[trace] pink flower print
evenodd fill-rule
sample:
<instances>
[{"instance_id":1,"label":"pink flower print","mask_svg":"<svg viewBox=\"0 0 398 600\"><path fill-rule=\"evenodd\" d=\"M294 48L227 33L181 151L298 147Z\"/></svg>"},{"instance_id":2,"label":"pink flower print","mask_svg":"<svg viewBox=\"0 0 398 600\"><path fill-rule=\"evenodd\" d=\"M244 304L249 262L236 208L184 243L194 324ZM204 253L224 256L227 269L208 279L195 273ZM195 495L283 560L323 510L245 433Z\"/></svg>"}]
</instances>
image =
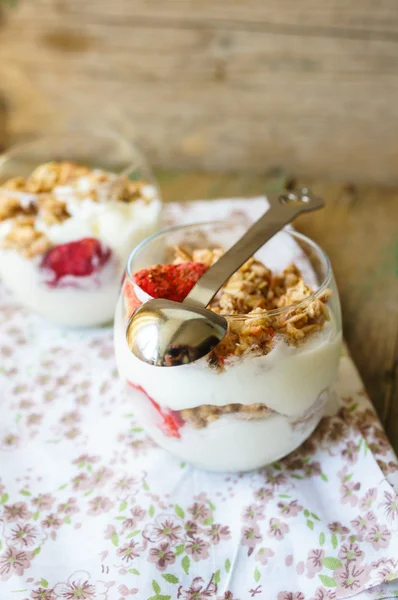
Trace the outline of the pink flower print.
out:
<instances>
[{"instance_id":1,"label":"pink flower print","mask_svg":"<svg viewBox=\"0 0 398 600\"><path fill-rule=\"evenodd\" d=\"M391 523L397 519L398 521L398 495L393 492L389 492L385 491L384 494L384 502L381 503L381 506L383 506L388 522Z\"/></svg>"},{"instance_id":2,"label":"pink flower print","mask_svg":"<svg viewBox=\"0 0 398 600\"><path fill-rule=\"evenodd\" d=\"M114 505L112 501L106 497L98 496L89 501L90 508L87 512L87 514L92 515L96 515L108 512Z\"/></svg>"},{"instance_id":3,"label":"pink flower print","mask_svg":"<svg viewBox=\"0 0 398 600\"><path fill-rule=\"evenodd\" d=\"M268 559L274 556L274 552L269 548L267 548L261 547L256 554L254 558L263 565L265 565L268 563Z\"/></svg>"},{"instance_id":4,"label":"pink flower print","mask_svg":"<svg viewBox=\"0 0 398 600\"><path fill-rule=\"evenodd\" d=\"M32 500L32 503L36 506L38 510L50 510L55 500L55 498L50 493L46 493L44 494L40 494Z\"/></svg>"},{"instance_id":5,"label":"pink flower print","mask_svg":"<svg viewBox=\"0 0 398 600\"><path fill-rule=\"evenodd\" d=\"M333 573L334 578L337 582L340 589L349 591L352 593L357 593L363 589L369 580L370 572L370 567L366 567L362 565L359 565L354 561L346 563L342 568L337 569Z\"/></svg>"},{"instance_id":6,"label":"pink flower print","mask_svg":"<svg viewBox=\"0 0 398 600\"><path fill-rule=\"evenodd\" d=\"M346 444L344 448L341 453L342 457L350 464L354 464L358 459L358 444L357 444L351 440L346 443Z\"/></svg>"},{"instance_id":7,"label":"pink flower print","mask_svg":"<svg viewBox=\"0 0 398 600\"><path fill-rule=\"evenodd\" d=\"M348 534L350 530L345 526L344 526L339 522L332 522L332 523L328 525L328 527L331 533L334 533L342 535L346 535Z\"/></svg>"},{"instance_id":8,"label":"pink flower print","mask_svg":"<svg viewBox=\"0 0 398 600\"><path fill-rule=\"evenodd\" d=\"M375 550L378 550L382 548L386 548L390 545L391 532L386 526L382 525L375 525L369 529L368 535L365 537L365 541L370 542Z\"/></svg>"},{"instance_id":9,"label":"pink flower print","mask_svg":"<svg viewBox=\"0 0 398 600\"><path fill-rule=\"evenodd\" d=\"M398 559L386 559L384 558L372 564L373 568L377 569L376 580L377 583L389 582L398 579Z\"/></svg>"},{"instance_id":10,"label":"pink flower print","mask_svg":"<svg viewBox=\"0 0 398 600\"><path fill-rule=\"evenodd\" d=\"M262 541L263 537L262 536L259 528L257 524L252 524L243 527L241 537L241 545L249 547L249 555L252 553L255 546Z\"/></svg>"},{"instance_id":11,"label":"pink flower print","mask_svg":"<svg viewBox=\"0 0 398 600\"><path fill-rule=\"evenodd\" d=\"M52 529L59 529L63 523L61 519L59 518L54 514L49 514L45 519L41 521L41 525L45 528Z\"/></svg>"},{"instance_id":12,"label":"pink flower print","mask_svg":"<svg viewBox=\"0 0 398 600\"><path fill-rule=\"evenodd\" d=\"M300 592L290 592L282 591L284 592L279 592L278 595L277 600L305 600L304 595Z\"/></svg>"},{"instance_id":13,"label":"pink flower print","mask_svg":"<svg viewBox=\"0 0 398 600\"><path fill-rule=\"evenodd\" d=\"M264 504L272 499L274 495L274 493L273 489L263 487L259 489L254 494L255 498L259 500Z\"/></svg>"},{"instance_id":14,"label":"pink flower print","mask_svg":"<svg viewBox=\"0 0 398 600\"><path fill-rule=\"evenodd\" d=\"M209 508L204 504L195 502L193 505L188 508L188 512L192 515L193 520L202 523L207 519L211 517L211 512Z\"/></svg>"},{"instance_id":15,"label":"pink flower print","mask_svg":"<svg viewBox=\"0 0 398 600\"><path fill-rule=\"evenodd\" d=\"M360 510L369 510L375 501L377 497L377 488L370 488L366 493L362 499L360 501L359 506Z\"/></svg>"},{"instance_id":16,"label":"pink flower print","mask_svg":"<svg viewBox=\"0 0 398 600\"><path fill-rule=\"evenodd\" d=\"M358 502L358 496L353 493L360 489L360 483L356 483L351 481L348 481L340 487L341 499L341 504L348 504L355 507Z\"/></svg>"},{"instance_id":17,"label":"pink flower print","mask_svg":"<svg viewBox=\"0 0 398 600\"><path fill-rule=\"evenodd\" d=\"M264 514L264 507L259 504L250 504L243 512L242 517L244 521L260 521L263 519L265 519Z\"/></svg>"},{"instance_id":18,"label":"pink flower print","mask_svg":"<svg viewBox=\"0 0 398 600\"><path fill-rule=\"evenodd\" d=\"M112 525L107 525L107 526L104 533L104 539L109 541L116 532L116 528Z\"/></svg>"},{"instance_id":19,"label":"pink flower print","mask_svg":"<svg viewBox=\"0 0 398 600\"><path fill-rule=\"evenodd\" d=\"M40 424L43 418L43 415L38 413L32 413L28 415L26 422L28 426Z\"/></svg>"},{"instance_id":20,"label":"pink flower print","mask_svg":"<svg viewBox=\"0 0 398 600\"><path fill-rule=\"evenodd\" d=\"M129 589L125 584L121 584L118 588L118 592L123 595L122 596L119 600L125 600L126 596L131 596L137 594L139 590L136 588L131 588Z\"/></svg>"},{"instance_id":21,"label":"pink flower print","mask_svg":"<svg viewBox=\"0 0 398 600\"><path fill-rule=\"evenodd\" d=\"M146 515L146 511L138 506L134 506L130 511L131 516L124 519L122 527L123 531L137 527L138 522L142 520Z\"/></svg>"},{"instance_id":22,"label":"pink flower print","mask_svg":"<svg viewBox=\"0 0 398 600\"><path fill-rule=\"evenodd\" d=\"M82 454L73 461L72 460L72 464L78 465L82 463L86 463L91 464L98 462L100 457L98 456L93 456L86 454Z\"/></svg>"},{"instance_id":23,"label":"pink flower print","mask_svg":"<svg viewBox=\"0 0 398 600\"><path fill-rule=\"evenodd\" d=\"M19 550L15 548L7 548L5 552L0 559L0 578L3 580L7 580L14 574L19 576L23 575L25 569L30 567L31 563L31 553L29 552Z\"/></svg>"},{"instance_id":24,"label":"pink flower print","mask_svg":"<svg viewBox=\"0 0 398 600\"><path fill-rule=\"evenodd\" d=\"M188 589L183 589L181 585L178 590L177 597L178 599L189 600L206 600L214 597L214 595L217 591L217 585L213 583L213 576L210 580L207 585L202 577L195 577L192 582Z\"/></svg>"},{"instance_id":25,"label":"pink flower print","mask_svg":"<svg viewBox=\"0 0 398 600\"><path fill-rule=\"evenodd\" d=\"M234 597L232 592L231 591L227 591L221 596L217 596L216 600L239 600L238 598Z\"/></svg>"},{"instance_id":26,"label":"pink flower print","mask_svg":"<svg viewBox=\"0 0 398 600\"><path fill-rule=\"evenodd\" d=\"M65 413L63 416L60 420L61 424L71 425L81 421L81 416L79 412L77 411L71 411L73 412Z\"/></svg>"},{"instance_id":27,"label":"pink flower print","mask_svg":"<svg viewBox=\"0 0 398 600\"><path fill-rule=\"evenodd\" d=\"M277 518L270 518L269 525L268 534L270 537L274 537L278 540L283 540L284 536L289 530L289 526Z\"/></svg>"},{"instance_id":28,"label":"pink flower print","mask_svg":"<svg viewBox=\"0 0 398 600\"><path fill-rule=\"evenodd\" d=\"M10 530L9 541L13 546L17 546L23 549L28 547L34 545L37 538L37 532L36 528L28 524L22 525L18 523L11 527Z\"/></svg>"},{"instance_id":29,"label":"pink flower print","mask_svg":"<svg viewBox=\"0 0 398 600\"><path fill-rule=\"evenodd\" d=\"M350 522L354 528L358 535L362 536L364 533L370 529L370 527L376 524L376 517L372 511L368 511L365 515L359 515L354 519L350 521Z\"/></svg>"},{"instance_id":30,"label":"pink flower print","mask_svg":"<svg viewBox=\"0 0 398 600\"><path fill-rule=\"evenodd\" d=\"M320 475L322 471L320 463L318 461L314 461L312 462L306 463L303 468L304 469L304 473L307 477L311 477L315 476Z\"/></svg>"},{"instance_id":31,"label":"pink flower print","mask_svg":"<svg viewBox=\"0 0 398 600\"><path fill-rule=\"evenodd\" d=\"M197 534L198 530L199 529L197 524L193 521L190 520L185 522L184 527L185 532L188 537L192 537Z\"/></svg>"},{"instance_id":32,"label":"pink flower print","mask_svg":"<svg viewBox=\"0 0 398 600\"><path fill-rule=\"evenodd\" d=\"M346 562L355 561L359 564L359 563L363 561L364 557L364 552L360 549L359 545L353 542L348 542L343 544L340 549L338 554L339 558Z\"/></svg>"},{"instance_id":33,"label":"pink flower print","mask_svg":"<svg viewBox=\"0 0 398 600\"><path fill-rule=\"evenodd\" d=\"M325 555L324 551L320 549L314 549L308 552L307 562L308 578L312 578L323 569L322 561Z\"/></svg>"},{"instance_id":34,"label":"pink flower print","mask_svg":"<svg viewBox=\"0 0 398 600\"><path fill-rule=\"evenodd\" d=\"M171 549L170 545L166 542L161 544L157 547L153 548L149 551L148 561L156 564L156 566L159 571L163 571L170 565L174 563L176 559L174 553Z\"/></svg>"},{"instance_id":35,"label":"pink flower print","mask_svg":"<svg viewBox=\"0 0 398 600\"><path fill-rule=\"evenodd\" d=\"M114 486L114 489L122 491L130 491L136 485L137 481L134 477L131 477L125 476L117 480Z\"/></svg>"},{"instance_id":36,"label":"pink flower print","mask_svg":"<svg viewBox=\"0 0 398 600\"><path fill-rule=\"evenodd\" d=\"M128 564L140 555L141 548L139 548L138 544L132 540L127 544L126 544L117 550L116 554L119 556Z\"/></svg>"},{"instance_id":37,"label":"pink flower print","mask_svg":"<svg viewBox=\"0 0 398 600\"><path fill-rule=\"evenodd\" d=\"M143 533L143 537L153 542L160 541L168 542L173 546L182 540L183 530L182 526L179 523L172 515L159 515L153 524L150 524L146 526Z\"/></svg>"},{"instance_id":38,"label":"pink flower print","mask_svg":"<svg viewBox=\"0 0 398 600\"><path fill-rule=\"evenodd\" d=\"M267 482L276 488L278 488L288 482L288 478L286 474L284 473L279 472L279 473L268 472L266 478L267 478Z\"/></svg>"},{"instance_id":39,"label":"pink flower print","mask_svg":"<svg viewBox=\"0 0 398 600\"><path fill-rule=\"evenodd\" d=\"M93 486L97 487L101 487L111 478L113 474L112 470L106 467L102 467L96 471L93 472L91 478L91 482Z\"/></svg>"},{"instance_id":40,"label":"pink flower print","mask_svg":"<svg viewBox=\"0 0 398 600\"><path fill-rule=\"evenodd\" d=\"M80 511L77 505L77 499L74 497L70 497L67 502L59 504L58 507L57 511L66 515L71 515L76 513Z\"/></svg>"},{"instance_id":41,"label":"pink flower print","mask_svg":"<svg viewBox=\"0 0 398 600\"><path fill-rule=\"evenodd\" d=\"M11 522L19 520L26 520L30 518L32 514L28 509L25 502L18 502L13 504L4 506L4 516L6 521Z\"/></svg>"},{"instance_id":42,"label":"pink flower print","mask_svg":"<svg viewBox=\"0 0 398 600\"><path fill-rule=\"evenodd\" d=\"M210 548L210 544L206 541L196 536L189 539L185 544L185 550L187 554L191 555L193 560L197 562L205 559L209 557L208 550Z\"/></svg>"},{"instance_id":43,"label":"pink flower print","mask_svg":"<svg viewBox=\"0 0 398 600\"><path fill-rule=\"evenodd\" d=\"M10 433L5 435L2 439L0 444L0 448L5 451L9 450L13 450L19 446L20 442L20 438L16 434Z\"/></svg>"},{"instance_id":44,"label":"pink flower print","mask_svg":"<svg viewBox=\"0 0 398 600\"><path fill-rule=\"evenodd\" d=\"M228 526L223 526L220 524L212 524L210 529L205 533L210 537L212 544L216 545L223 540L231 539L230 530Z\"/></svg>"},{"instance_id":45,"label":"pink flower print","mask_svg":"<svg viewBox=\"0 0 398 600\"><path fill-rule=\"evenodd\" d=\"M56 597L53 592L53 589L47 589L40 587L35 590L32 591L32 595L31 596L32 600L56 600Z\"/></svg>"},{"instance_id":46,"label":"pink flower print","mask_svg":"<svg viewBox=\"0 0 398 600\"><path fill-rule=\"evenodd\" d=\"M311 600L336 600L336 592L332 590L328 590L324 588L317 588L315 595Z\"/></svg>"},{"instance_id":47,"label":"pink flower print","mask_svg":"<svg viewBox=\"0 0 398 600\"><path fill-rule=\"evenodd\" d=\"M278 507L280 511L283 515L288 516L294 517L298 515L298 513L302 510L302 506L298 504L297 500L292 500L294 501L286 502L278 502Z\"/></svg>"},{"instance_id":48,"label":"pink flower print","mask_svg":"<svg viewBox=\"0 0 398 600\"><path fill-rule=\"evenodd\" d=\"M77 598L80 600L98 600L99 597L96 593L96 588L94 584L90 583L90 576L88 572L84 571L77 571L68 578L67 583L58 583L53 590L57 598L64 600L76 600Z\"/></svg>"},{"instance_id":49,"label":"pink flower print","mask_svg":"<svg viewBox=\"0 0 398 600\"><path fill-rule=\"evenodd\" d=\"M80 474L73 478L72 481L72 486L74 490L86 490L90 488L92 483L91 479L88 475L87 473L80 473Z\"/></svg>"}]
</instances>

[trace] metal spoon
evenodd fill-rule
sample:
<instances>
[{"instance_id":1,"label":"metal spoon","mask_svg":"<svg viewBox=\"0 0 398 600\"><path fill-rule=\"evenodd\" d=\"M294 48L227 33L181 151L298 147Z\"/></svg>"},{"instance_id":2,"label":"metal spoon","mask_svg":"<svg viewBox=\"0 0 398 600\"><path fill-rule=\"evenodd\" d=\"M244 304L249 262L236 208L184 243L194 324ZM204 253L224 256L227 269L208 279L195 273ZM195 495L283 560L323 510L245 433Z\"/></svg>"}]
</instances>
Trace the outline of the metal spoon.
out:
<instances>
[{"instance_id":1,"label":"metal spoon","mask_svg":"<svg viewBox=\"0 0 398 600\"><path fill-rule=\"evenodd\" d=\"M295 192L287 192L267 195L270 206L266 213L257 221L250 228L237 243L230 248L198 281L182 303L161 299L153 299L146 302L135 311L127 324L126 335L128 345L132 353L142 361L157 366L177 366L195 361L209 353L223 339L228 327L227 320L222 316L206 308L223 284L261 247L287 224L300 214L318 209L323 207L323 201L304 188Z\"/></svg>"}]
</instances>

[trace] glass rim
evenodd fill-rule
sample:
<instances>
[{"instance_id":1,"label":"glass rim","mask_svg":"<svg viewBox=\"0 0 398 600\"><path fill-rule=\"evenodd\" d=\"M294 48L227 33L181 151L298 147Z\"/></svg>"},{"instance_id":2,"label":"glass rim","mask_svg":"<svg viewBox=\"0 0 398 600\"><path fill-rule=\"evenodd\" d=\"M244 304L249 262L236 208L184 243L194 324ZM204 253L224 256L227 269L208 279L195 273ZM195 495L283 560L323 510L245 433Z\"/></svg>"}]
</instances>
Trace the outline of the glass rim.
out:
<instances>
[{"instance_id":1,"label":"glass rim","mask_svg":"<svg viewBox=\"0 0 398 600\"><path fill-rule=\"evenodd\" d=\"M326 270L326 274L319 286L317 290L306 296L298 302L287 305L281 308L267 310L263 315L270 316L276 316L286 313L293 309L305 306L320 297L329 286L332 278L332 269L329 257L323 249L315 242L310 238L292 228L283 228L280 232L285 232L293 237L301 240L310 245L322 258L325 264ZM184 225L177 225L166 228L146 238L133 249L128 258L126 266L126 273L131 283L135 283L132 278L131 265L133 260L143 247L150 243L157 238L159 238L175 231L204 227L214 226L218 224L223 225L234 224L234 220L228 221L217 220L191 223ZM261 318L261 313L252 315L249 313L231 314L219 313L225 318L232 320L244 320L254 318Z\"/></svg>"},{"instance_id":2,"label":"glass rim","mask_svg":"<svg viewBox=\"0 0 398 600\"><path fill-rule=\"evenodd\" d=\"M90 128L78 127L80 128L72 128L66 131L55 131L51 133L42 135L40 133L34 134L24 141L13 144L0 153L0 170L8 160L12 160L16 154L22 151L33 149L37 144L55 141L64 138L70 138L82 136L95 138L112 139L116 142L124 146L127 152L131 154L130 158L126 160L127 166L120 170L115 170L114 173L119 176L128 176L130 172L134 169L134 154L138 158L150 178L157 184L151 168L141 150L135 142L133 143L122 134L116 131L103 127L95 130Z\"/></svg>"}]
</instances>

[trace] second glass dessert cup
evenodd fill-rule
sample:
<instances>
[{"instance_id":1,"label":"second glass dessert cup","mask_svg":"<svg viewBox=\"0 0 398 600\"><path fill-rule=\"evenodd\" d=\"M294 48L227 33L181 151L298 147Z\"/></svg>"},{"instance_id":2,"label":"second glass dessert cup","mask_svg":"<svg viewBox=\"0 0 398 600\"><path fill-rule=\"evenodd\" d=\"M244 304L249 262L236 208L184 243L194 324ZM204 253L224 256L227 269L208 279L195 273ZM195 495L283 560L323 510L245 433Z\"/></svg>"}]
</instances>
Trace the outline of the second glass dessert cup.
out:
<instances>
[{"instance_id":1,"label":"second glass dessert cup","mask_svg":"<svg viewBox=\"0 0 398 600\"><path fill-rule=\"evenodd\" d=\"M232 278L212 308L227 317L229 329L225 340L209 355L194 363L172 367L151 366L138 360L129 350L125 334L127 321L137 306L151 297L134 282L134 273L157 264L169 264L175 260L177 246L177 262L193 260L206 262L213 253L215 260L219 247L226 251L244 232L244 226L237 222L225 223L204 223L169 229L147 239L138 246L130 256L115 315L115 348L118 370L130 393L134 411L144 428L157 443L183 460L212 471L229 471L250 470L278 460L298 447L312 432L320 421L332 392L339 362L341 341L341 319L338 293L328 258L319 246L301 234L286 229L279 233L254 256L258 262L251 261ZM256 309L259 298L264 300Z\"/></svg>"}]
</instances>

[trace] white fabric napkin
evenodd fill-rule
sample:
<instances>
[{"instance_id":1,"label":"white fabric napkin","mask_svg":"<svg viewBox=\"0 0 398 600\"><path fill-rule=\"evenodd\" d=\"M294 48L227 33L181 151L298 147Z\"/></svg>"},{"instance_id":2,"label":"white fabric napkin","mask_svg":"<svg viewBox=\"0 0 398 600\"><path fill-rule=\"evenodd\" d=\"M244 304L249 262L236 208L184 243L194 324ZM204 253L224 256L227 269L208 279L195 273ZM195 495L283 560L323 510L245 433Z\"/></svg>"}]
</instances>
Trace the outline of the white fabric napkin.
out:
<instances>
[{"instance_id":1,"label":"white fabric napkin","mask_svg":"<svg viewBox=\"0 0 398 600\"><path fill-rule=\"evenodd\" d=\"M378 599L398 597L398 531L397 462L348 354L342 356L337 389L340 403L336 413L324 418L312 437L298 450L280 462L251 473L231 475L206 473L180 462L151 442L134 417L134 404L126 396L116 374L111 329L64 331L14 304L13 299L0 286L0 501L1 505L0 598L23 600L131 600L202 600L206 599L327 600L350 597ZM264 210L264 199L166 205L166 217L169 223L225 218L234 215L250 220Z\"/></svg>"}]
</instances>

